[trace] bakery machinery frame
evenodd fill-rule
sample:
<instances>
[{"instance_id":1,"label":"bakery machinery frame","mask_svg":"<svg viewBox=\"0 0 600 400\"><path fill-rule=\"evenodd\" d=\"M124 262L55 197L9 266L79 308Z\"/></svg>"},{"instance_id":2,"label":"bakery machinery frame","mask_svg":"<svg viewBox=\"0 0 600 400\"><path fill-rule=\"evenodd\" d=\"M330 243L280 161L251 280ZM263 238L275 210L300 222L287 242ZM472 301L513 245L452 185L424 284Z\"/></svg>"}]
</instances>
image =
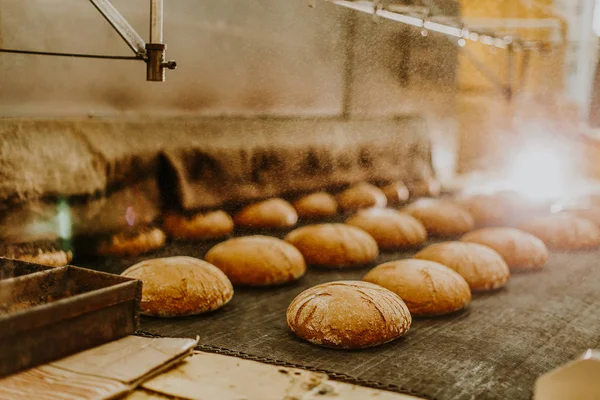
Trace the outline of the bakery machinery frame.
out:
<instances>
[{"instance_id":1,"label":"bakery machinery frame","mask_svg":"<svg viewBox=\"0 0 600 400\"><path fill-rule=\"evenodd\" d=\"M133 52L135 56L124 56L70 53L52 52L15 49L0 49L0 52L38 55L112 59L143 60L146 64L146 81L164 82L166 78L166 69L174 70L177 66L176 61L166 59L166 52L167 46L163 41L163 0L150 0L150 13L149 34L150 42L146 43L143 39L119 12L109 0L88 0L92 4L124 41Z\"/></svg>"},{"instance_id":2,"label":"bakery machinery frame","mask_svg":"<svg viewBox=\"0 0 600 400\"><path fill-rule=\"evenodd\" d=\"M420 29L423 37L428 36L429 31L445 35L458 46L463 48L463 52L481 73L501 91L507 100L512 100L517 86L523 87L531 53L545 53L552 52L563 44L564 31L560 19L555 17L541 18L472 18L443 15L436 0L422 0L422 6L396 4L392 1L380 0L367 1L361 0L325 0L338 6L372 15L374 22L385 19ZM507 64L508 77L505 82L493 72L471 52L466 47L468 42L476 42L490 46L490 50L500 49L508 51ZM541 30L549 32L548 39L540 40L530 40L522 37L516 32L524 30ZM518 71L516 71L514 52L523 53L523 59ZM317 0L308 0L309 7L316 7Z\"/></svg>"},{"instance_id":3,"label":"bakery machinery frame","mask_svg":"<svg viewBox=\"0 0 600 400\"><path fill-rule=\"evenodd\" d=\"M563 35L561 23L558 18L525 19L479 18L466 18L442 15L435 0L423 0L424 6L408 6L382 0L365 1L361 0L325 0L338 6L372 15L374 21L385 19L419 28L423 36L427 36L429 31L446 35L460 47L465 47L468 41L481 43L490 47L507 50L509 54L508 61L509 80L505 83L486 68L484 64L465 48L465 53L482 74L497 86L505 95L508 100L512 99L515 89L513 52L523 52L524 56L519 73L519 83L523 84L525 73L529 63L530 52L549 52L561 45ZM177 66L176 61L166 61L166 46L163 42L163 0L150 0L150 19L149 30L150 42L146 43L143 39L112 4L109 0L89 0L125 42L133 52L135 56L118 56L53 52L0 48L0 52L19 53L43 55L95 58L143 60L147 64L146 75L147 81L165 82L167 69L174 70ZM515 31L525 29L549 30L551 40L524 40ZM317 0L308 0L308 6L315 8Z\"/></svg>"}]
</instances>

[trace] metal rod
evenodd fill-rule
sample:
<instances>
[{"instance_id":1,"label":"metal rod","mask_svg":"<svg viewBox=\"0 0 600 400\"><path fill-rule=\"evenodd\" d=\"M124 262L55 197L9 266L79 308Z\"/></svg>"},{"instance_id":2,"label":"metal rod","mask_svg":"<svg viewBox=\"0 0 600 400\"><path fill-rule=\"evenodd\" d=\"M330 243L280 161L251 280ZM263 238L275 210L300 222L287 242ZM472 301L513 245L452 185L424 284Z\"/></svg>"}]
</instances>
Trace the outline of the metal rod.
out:
<instances>
[{"instance_id":1,"label":"metal rod","mask_svg":"<svg viewBox=\"0 0 600 400\"><path fill-rule=\"evenodd\" d=\"M503 49L508 46L503 37L497 37L494 33L484 34L479 29L475 30L459 17L433 16L425 19L392 11L393 7L386 8L376 7L376 3L372 1L362 1L358 2L345 0L327 0L330 2L340 6L414 26L441 33L454 37L480 41L485 44ZM548 28L555 29L561 27L558 20L549 18L533 20L525 19L470 19L475 24L479 23L484 27L484 22L489 21L491 25L499 25L506 26L511 28L524 26L534 28ZM440 23L442 21L447 23Z\"/></svg>"},{"instance_id":2,"label":"metal rod","mask_svg":"<svg viewBox=\"0 0 600 400\"><path fill-rule=\"evenodd\" d=\"M16 49L6 49L0 48L0 52L11 53L15 53L33 55L57 56L68 57L88 58L99 59L105 59L128 60L144 60L144 56L128 56L106 55L83 54L77 53L48 52L46 51L20 50Z\"/></svg>"},{"instance_id":3,"label":"metal rod","mask_svg":"<svg viewBox=\"0 0 600 400\"><path fill-rule=\"evenodd\" d=\"M345 55L342 88L342 118L349 118L352 102L352 96L354 76L354 72L356 32L356 25L357 21L356 14L352 13L349 13L347 27L345 45L344 49Z\"/></svg>"},{"instance_id":4,"label":"metal rod","mask_svg":"<svg viewBox=\"0 0 600 400\"><path fill-rule=\"evenodd\" d=\"M526 49L523 53L523 57L522 59L521 66L519 74L519 91L523 91L526 84L527 72L529 64L530 58L530 51Z\"/></svg>"},{"instance_id":5,"label":"metal rod","mask_svg":"<svg viewBox=\"0 0 600 400\"><path fill-rule=\"evenodd\" d=\"M150 0L150 43L163 43L163 0Z\"/></svg>"},{"instance_id":6,"label":"metal rod","mask_svg":"<svg viewBox=\"0 0 600 400\"><path fill-rule=\"evenodd\" d=\"M478 18L462 17L460 21L471 29L496 29L500 28L511 29L560 29L561 27L559 20L551 18ZM438 15L430 17L432 18L430 19L441 23L449 23L456 21L456 17L450 16L443 16Z\"/></svg>"},{"instance_id":7,"label":"metal rod","mask_svg":"<svg viewBox=\"0 0 600 400\"><path fill-rule=\"evenodd\" d=\"M509 43L507 50L507 99L508 101L512 100L516 90L515 83L515 62L514 43Z\"/></svg>"},{"instance_id":8,"label":"metal rod","mask_svg":"<svg viewBox=\"0 0 600 400\"><path fill-rule=\"evenodd\" d=\"M145 42L133 28L118 11L109 0L89 0L105 18L123 39L138 57L146 55Z\"/></svg>"}]
</instances>

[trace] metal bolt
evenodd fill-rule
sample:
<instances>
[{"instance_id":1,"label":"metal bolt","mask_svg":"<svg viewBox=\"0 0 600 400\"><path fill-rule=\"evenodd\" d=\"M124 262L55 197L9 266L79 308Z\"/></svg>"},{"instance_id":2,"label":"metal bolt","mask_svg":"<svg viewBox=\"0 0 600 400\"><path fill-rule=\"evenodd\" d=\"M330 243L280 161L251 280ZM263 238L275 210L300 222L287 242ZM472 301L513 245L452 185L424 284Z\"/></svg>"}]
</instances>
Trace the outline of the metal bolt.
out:
<instances>
[{"instance_id":1,"label":"metal bolt","mask_svg":"<svg viewBox=\"0 0 600 400\"><path fill-rule=\"evenodd\" d=\"M168 69L172 70L176 69L177 65L176 61L172 60L169 61L161 63L161 66Z\"/></svg>"}]
</instances>

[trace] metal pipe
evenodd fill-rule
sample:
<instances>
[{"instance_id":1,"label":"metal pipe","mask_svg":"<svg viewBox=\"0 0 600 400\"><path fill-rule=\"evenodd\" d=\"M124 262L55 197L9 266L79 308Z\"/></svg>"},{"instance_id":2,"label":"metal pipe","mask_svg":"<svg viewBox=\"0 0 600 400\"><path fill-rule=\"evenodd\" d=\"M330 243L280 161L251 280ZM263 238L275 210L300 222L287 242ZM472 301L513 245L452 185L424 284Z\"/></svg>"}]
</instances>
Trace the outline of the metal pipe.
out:
<instances>
[{"instance_id":1,"label":"metal pipe","mask_svg":"<svg viewBox=\"0 0 600 400\"><path fill-rule=\"evenodd\" d=\"M150 43L163 43L163 0L150 0Z\"/></svg>"},{"instance_id":2,"label":"metal pipe","mask_svg":"<svg viewBox=\"0 0 600 400\"><path fill-rule=\"evenodd\" d=\"M176 65L175 61L166 61L166 46L163 42L163 0L150 0L150 43L146 44L147 58L147 81L156 81L163 82L166 78L166 69L175 69Z\"/></svg>"}]
</instances>

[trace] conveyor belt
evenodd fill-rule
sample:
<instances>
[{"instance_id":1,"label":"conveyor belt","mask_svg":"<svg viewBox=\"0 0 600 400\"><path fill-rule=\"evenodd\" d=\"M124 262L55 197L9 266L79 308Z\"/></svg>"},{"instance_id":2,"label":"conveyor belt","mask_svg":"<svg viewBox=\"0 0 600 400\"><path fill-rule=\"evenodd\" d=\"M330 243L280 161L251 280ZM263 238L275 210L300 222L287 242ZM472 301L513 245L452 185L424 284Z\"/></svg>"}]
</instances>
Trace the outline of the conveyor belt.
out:
<instances>
[{"instance_id":1,"label":"conveyor belt","mask_svg":"<svg viewBox=\"0 0 600 400\"><path fill-rule=\"evenodd\" d=\"M223 308L208 315L176 319L142 318L141 330L150 334L175 337L200 337L200 349L284 365L293 365L326 372L336 378L438 400L473 399L530 399L534 382L538 376L580 355L588 348L600 348L600 251L579 253L557 253L552 255L546 268L539 273L513 274L507 287L497 292L477 295L467 310L450 316L414 320L411 329L403 338L383 346L359 351L343 351L321 348L302 341L291 334L286 326L285 313L288 305L296 295L307 288L323 282L342 279L360 279L370 268L337 271L311 268L301 280L291 285L267 289L236 289L233 300ZM161 256L182 255L201 257L213 244L172 243L158 252L135 259L76 260L75 264L117 273L141 259ZM385 253L380 256L376 263L410 257L411 253Z\"/></svg>"}]
</instances>

